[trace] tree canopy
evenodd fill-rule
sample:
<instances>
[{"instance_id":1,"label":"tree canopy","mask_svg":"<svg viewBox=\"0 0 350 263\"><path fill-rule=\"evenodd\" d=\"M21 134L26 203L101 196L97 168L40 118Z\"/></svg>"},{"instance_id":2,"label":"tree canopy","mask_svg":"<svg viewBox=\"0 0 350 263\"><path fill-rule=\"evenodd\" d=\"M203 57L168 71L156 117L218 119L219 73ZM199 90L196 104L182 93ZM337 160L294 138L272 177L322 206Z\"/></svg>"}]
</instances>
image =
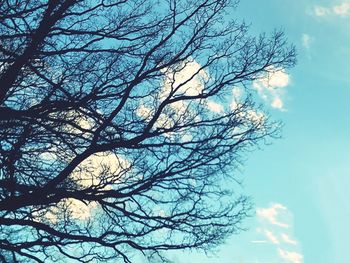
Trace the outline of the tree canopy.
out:
<instances>
[{"instance_id":1,"label":"tree canopy","mask_svg":"<svg viewBox=\"0 0 350 263\"><path fill-rule=\"evenodd\" d=\"M8 0L0 3L0 259L5 262L117 262L132 262L135 254L140 253L149 256L173 249L209 249L223 242L227 236L240 230L240 224L249 211L250 201L224 186L226 181L235 179L233 172L238 165L243 154L253 146L276 134L278 127L261 108L257 107L251 94L251 81L264 77L266 73L294 66L295 50L287 45L283 32L253 37L249 35L245 24L231 19L236 2L224 0Z\"/></svg>"}]
</instances>

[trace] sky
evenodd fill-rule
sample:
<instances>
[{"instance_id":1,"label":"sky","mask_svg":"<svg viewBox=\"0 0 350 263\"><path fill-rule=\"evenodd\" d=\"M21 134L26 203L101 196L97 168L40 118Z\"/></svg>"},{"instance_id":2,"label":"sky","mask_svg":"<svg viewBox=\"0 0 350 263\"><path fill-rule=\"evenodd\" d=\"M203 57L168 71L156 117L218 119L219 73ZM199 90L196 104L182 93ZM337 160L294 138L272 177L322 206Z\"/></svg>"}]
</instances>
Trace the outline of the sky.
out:
<instances>
[{"instance_id":1,"label":"sky","mask_svg":"<svg viewBox=\"0 0 350 263\"><path fill-rule=\"evenodd\" d=\"M251 23L250 34L257 35L264 32L269 33L276 29L283 29L290 43L297 47L297 65L288 71L281 69L268 76L269 84L266 79L252 82L252 88L275 120L281 120L284 124L281 138L250 153L240 171L235 171L243 181L241 189L254 203L255 214L243 223L247 230L231 237L213 253L207 254L180 252L169 253L171 259L177 263L350 263L350 176L350 102L350 8L350 0L242 0L236 10L229 14L232 18L244 19L246 23ZM222 109L218 103L209 102L208 106L213 112L220 113ZM150 110L144 107L138 111L138 115L150 114ZM199 64L193 63L191 71L184 75L198 71ZM195 80L191 80L195 87L201 87ZM79 217L85 216L85 211L79 211Z\"/></svg>"},{"instance_id":2,"label":"sky","mask_svg":"<svg viewBox=\"0 0 350 263\"><path fill-rule=\"evenodd\" d=\"M273 117L283 121L282 139L275 140L272 144L250 154L241 172L244 193L252 197L255 205L255 215L244 223L248 230L232 237L213 254L207 255L192 253L176 253L171 257L178 263L341 263L350 262L350 180L350 102L350 0L243 0L236 11L232 13L232 17L244 18L246 22L251 23L251 34L257 34L282 28L291 43L296 45L298 54L296 67L287 72L283 71L272 77L275 82L276 91L272 93L264 88L264 83L253 83L258 93L263 97L267 108Z\"/></svg>"},{"instance_id":3,"label":"sky","mask_svg":"<svg viewBox=\"0 0 350 263\"><path fill-rule=\"evenodd\" d=\"M281 139L274 140L272 144L250 153L239 175L243 180L242 191L251 198L255 206L255 215L245 221L244 225L248 230L230 238L214 252L207 255L196 253L181 252L171 253L169 257L178 263L350 263L350 175L350 32L350 0L242 0L236 10L230 14L233 18L244 19L247 23L251 23L250 32L253 36L265 32L271 32L275 29L282 29L291 43L297 47L297 66L287 71L281 70L269 76L269 89L264 80L252 82L252 87L274 119L284 122ZM221 111L218 104L207 104L214 111Z\"/></svg>"}]
</instances>

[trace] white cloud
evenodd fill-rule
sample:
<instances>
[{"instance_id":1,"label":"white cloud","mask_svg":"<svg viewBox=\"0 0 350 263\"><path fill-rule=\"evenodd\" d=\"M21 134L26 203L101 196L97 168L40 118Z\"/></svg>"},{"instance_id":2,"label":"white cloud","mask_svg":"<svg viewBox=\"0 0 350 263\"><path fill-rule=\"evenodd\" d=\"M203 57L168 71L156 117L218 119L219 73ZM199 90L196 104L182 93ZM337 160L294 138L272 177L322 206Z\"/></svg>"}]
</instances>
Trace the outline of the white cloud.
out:
<instances>
[{"instance_id":1,"label":"white cloud","mask_svg":"<svg viewBox=\"0 0 350 263\"><path fill-rule=\"evenodd\" d=\"M262 229L258 228L257 231L257 232L262 234L263 235L268 239L266 240L254 240L250 242L255 243L271 243L277 245L283 243L295 246L299 243L298 242L290 237L290 235L283 233L279 234L280 238L278 238L276 234L272 231L267 229ZM278 232L278 230L274 230L277 232Z\"/></svg>"},{"instance_id":2,"label":"white cloud","mask_svg":"<svg viewBox=\"0 0 350 263\"><path fill-rule=\"evenodd\" d=\"M193 138L193 136L189 133L186 133L182 134L182 136L181 141L184 142L190 142Z\"/></svg>"},{"instance_id":3,"label":"white cloud","mask_svg":"<svg viewBox=\"0 0 350 263\"><path fill-rule=\"evenodd\" d=\"M64 118L66 122L67 123L63 126L66 132L70 132L69 133L82 135L85 137L90 137L91 135L92 134L87 131L92 131L94 127L95 123L93 119L87 116L84 112L75 110L70 110L63 115L55 112L50 114L51 119L52 118L59 119Z\"/></svg>"},{"instance_id":4,"label":"white cloud","mask_svg":"<svg viewBox=\"0 0 350 263\"><path fill-rule=\"evenodd\" d=\"M268 81L266 87L267 85L270 86L272 88L281 88L286 87L289 83L289 76L284 70L280 69L281 70L278 70L270 72L265 80L267 80Z\"/></svg>"},{"instance_id":5,"label":"white cloud","mask_svg":"<svg viewBox=\"0 0 350 263\"><path fill-rule=\"evenodd\" d=\"M120 182L122 180L129 180L125 176L125 172L130 169L130 163L125 159L110 152L105 152L92 155L81 163L72 173L71 177L82 189L99 185L103 188L102 184L106 184L104 188L106 190L112 188L114 183ZM88 202L86 203L73 198L64 198L56 205L43 212L42 216L38 215L37 214L38 220L47 220L54 223L64 218L66 212L74 219L85 221L90 218L94 209L98 207L96 202Z\"/></svg>"},{"instance_id":6,"label":"white cloud","mask_svg":"<svg viewBox=\"0 0 350 263\"><path fill-rule=\"evenodd\" d=\"M271 105L271 107L282 110L283 108L283 104L284 106L282 99L280 97L276 97L272 100Z\"/></svg>"},{"instance_id":7,"label":"white cloud","mask_svg":"<svg viewBox=\"0 0 350 263\"><path fill-rule=\"evenodd\" d=\"M267 251L275 251L274 257L279 259L275 262L296 263L303 263L303 256L301 252L300 244L293 235L293 215L286 206L278 203L272 203L269 207L257 208L258 223L258 227L256 229L257 236L250 242L258 246L263 245L260 249L264 249L266 246ZM270 262L262 258L258 258L266 262ZM266 255L270 255L267 252Z\"/></svg>"},{"instance_id":8,"label":"white cloud","mask_svg":"<svg viewBox=\"0 0 350 263\"><path fill-rule=\"evenodd\" d=\"M278 109L283 110L283 106L284 104L282 99L285 87L289 85L290 81L290 77L285 71L284 69L279 69L272 67L270 67L265 74L258 79L253 82L253 86L257 91L261 98L270 104L274 108Z\"/></svg>"},{"instance_id":9,"label":"white cloud","mask_svg":"<svg viewBox=\"0 0 350 263\"><path fill-rule=\"evenodd\" d=\"M232 90L232 95L235 100L239 100L241 98L242 94L243 93L241 88L237 87L234 87Z\"/></svg>"},{"instance_id":10,"label":"white cloud","mask_svg":"<svg viewBox=\"0 0 350 263\"><path fill-rule=\"evenodd\" d=\"M67 199L62 201L65 202L71 214L72 218L82 220L86 220L90 218L92 210L97 207L97 204L95 202L91 202L87 204L84 203L78 200L70 198Z\"/></svg>"},{"instance_id":11,"label":"white cloud","mask_svg":"<svg viewBox=\"0 0 350 263\"><path fill-rule=\"evenodd\" d=\"M144 119L149 120L151 119L153 113L152 109L148 107L143 104L142 104L137 108L136 112L137 116L138 116Z\"/></svg>"},{"instance_id":12,"label":"white cloud","mask_svg":"<svg viewBox=\"0 0 350 263\"><path fill-rule=\"evenodd\" d=\"M97 202L90 202L86 203L76 199L70 198L65 198L58 203L54 206L48 208L40 213L39 212L34 214L36 220L40 222L44 221L48 221L54 224L62 220L66 220L64 217L69 216L73 219L84 221L90 218L93 210L97 208Z\"/></svg>"},{"instance_id":13,"label":"white cloud","mask_svg":"<svg viewBox=\"0 0 350 263\"><path fill-rule=\"evenodd\" d=\"M302 40L301 38L302 44L302 46L307 49L309 49L313 40L311 36L305 33L303 34L302 35Z\"/></svg>"},{"instance_id":14,"label":"white cloud","mask_svg":"<svg viewBox=\"0 0 350 263\"><path fill-rule=\"evenodd\" d=\"M233 111L238 109L238 108L242 105L237 102L238 101L232 100L231 104L230 105L230 109Z\"/></svg>"},{"instance_id":15,"label":"white cloud","mask_svg":"<svg viewBox=\"0 0 350 263\"><path fill-rule=\"evenodd\" d=\"M300 254L296 252L289 251L282 249L280 249L279 247L278 252L281 258L288 262L295 263L302 263L303 261L303 256Z\"/></svg>"},{"instance_id":16,"label":"white cloud","mask_svg":"<svg viewBox=\"0 0 350 263\"><path fill-rule=\"evenodd\" d=\"M257 210L256 212L258 216L259 217L263 219L268 221L270 224L278 226L283 228L287 228L290 226L286 223L280 222L277 220L278 214L279 216L279 211L283 210L287 210L287 208L286 207L282 205L277 203L278 204L273 204L271 207L267 208L257 208Z\"/></svg>"},{"instance_id":17,"label":"white cloud","mask_svg":"<svg viewBox=\"0 0 350 263\"><path fill-rule=\"evenodd\" d=\"M170 68L166 68L161 71L165 73L165 77L161 94L161 97L164 98L168 96L172 91L176 95L196 96L202 93L204 88L204 84L209 78L208 73L203 69L201 69L202 65L193 60L190 59L181 63L178 67L174 69Z\"/></svg>"},{"instance_id":18,"label":"white cloud","mask_svg":"<svg viewBox=\"0 0 350 263\"><path fill-rule=\"evenodd\" d=\"M130 169L130 163L123 158L111 152L103 152L92 155L88 158L83 161L72 173L72 177L80 186L85 188L90 187L96 185L100 185L102 182L110 185L117 182L121 180L123 175L126 170Z\"/></svg>"},{"instance_id":19,"label":"white cloud","mask_svg":"<svg viewBox=\"0 0 350 263\"><path fill-rule=\"evenodd\" d=\"M328 14L329 13L329 9L325 8L327 7L319 6L314 6L314 10L313 10L315 15L318 16L324 16Z\"/></svg>"},{"instance_id":20,"label":"white cloud","mask_svg":"<svg viewBox=\"0 0 350 263\"><path fill-rule=\"evenodd\" d=\"M242 92L241 88L237 87L234 87L232 90L232 100L230 104L230 109L234 111L234 110L238 109L241 104L239 102L241 98L243 92Z\"/></svg>"},{"instance_id":21,"label":"white cloud","mask_svg":"<svg viewBox=\"0 0 350 263\"><path fill-rule=\"evenodd\" d=\"M278 244L280 243L278 238L275 236L273 232L265 229L264 231L264 235L267 237L270 242L274 244Z\"/></svg>"},{"instance_id":22,"label":"white cloud","mask_svg":"<svg viewBox=\"0 0 350 263\"><path fill-rule=\"evenodd\" d=\"M202 66L192 58L189 59L171 68L163 68L160 72L164 74L159 93L153 94L143 101L140 104L136 110L136 115L146 121L150 121L158 107L158 105L167 99L183 96L197 96L203 93L205 87L205 83L209 80L209 76L206 70L202 69ZM154 124L154 128L159 129L171 129L176 124L184 124L190 120L192 120L197 113L189 107L190 103L184 100L180 100L175 102L170 103L164 108ZM219 113L223 110L223 106L212 101L208 101L206 104L209 109L214 112ZM167 132L164 136L171 137L171 132Z\"/></svg>"},{"instance_id":23,"label":"white cloud","mask_svg":"<svg viewBox=\"0 0 350 263\"><path fill-rule=\"evenodd\" d=\"M239 111L237 115L241 120L248 121L247 123L249 123L255 125L263 125L266 120L266 117L263 112L257 110L252 108L246 109L243 111L241 111L241 107L243 107L241 100L243 93L242 89L238 87L234 87L232 90L232 99L230 105L231 110L233 111L237 110Z\"/></svg>"},{"instance_id":24,"label":"white cloud","mask_svg":"<svg viewBox=\"0 0 350 263\"><path fill-rule=\"evenodd\" d=\"M288 74L286 73L284 69L277 69L273 67L270 67L267 71L262 77L258 79L253 82L253 86L258 90L263 88L268 89L282 88L286 87L289 83L290 79Z\"/></svg>"},{"instance_id":25,"label":"white cloud","mask_svg":"<svg viewBox=\"0 0 350 263\"><path fill-rule=\"evenodd\" d=\"M178 101L168 105L169 108L167 113L165 113L164 109L163 111L157 119L154 125L154 128L160 128L169 129L173 127L175 122L175 121L179 121L181 118L183 121L187 114L188 115L186 102L182 101ZM136 113L136 115L147 121L151 120L155 112L155 110L150 106L142 104L137 108Z\"/></svg>"},{"instance_id":26,"label":"white cloud","mask_svg":"<svg viewBox=\"0 0 350 263\"><path fill-rule=\"evenodd\" d=\"M232 110L238 110L237 116L241 122L245 124L244 125L248 127L252 126L261 127L263 126L266 120L266 117L263 112L255 110L256 109L251 108L245 109L243 111L239 108L243 105L232 100L231 106L230 104ZM236 127L235 132L236 134L233 136L239 135L239 136L243 134L244 128L239 126L240 127Z\"/></svg>"},{"instance_id":27,"label":"white cloud","mask_svg":"<svg viewBox=\"0 0 350 263\"><path fill-rule=\"evenodd\" d=\"M348 2L342 2L341 4L333 6L333 12L337 15L341 16L345 16L349 14L350 8L350 3Z\"/></svg>"},{"instance_id":28,"label":"white cloud","mask_svg":"<svg viewBox=\"0 0 350 263\"><path fill-rule=\"evenodd\" d=\"M313 11L312 14L318 17L322 17L332 15L343 17L344 17L350 14L350 2L348 1L344 1L332 6L326 7L317 5L313 7Z\"/></svg>"},{"instance_id":29,"label":"white cloud","mask_svg":"<svg viewBox=\"0 0 350 263\"><path fill-rule=\"evenodd\" d=\"M207 106L209 109L210 110L216 113L220 113L224 111L224 109L222 105L212 101L207 101Z\"/></svg>"},{"instance_id":30,"label":"white cloud","mask_svg":"<svg viewBox=\"0 0 350 263\"><path fill-rule=\"evenodd\" d=\"M298 243L297 241L291 238L288 234L282 233L281 235L281 239L286 243L292 245L297 245Z\"/></svg>"},{"instance_id":31,"label":"white cloud","mask_svg":"<svg viewBox=\"0 0 350 263\"><path fill-rule=\"evenodd\" d=\"M265 115L261 112L258 112L252 109L245 111L245 115L252 123L256 124L260 124L264 123L265 119Z\"/></svg>"}]
</instances>

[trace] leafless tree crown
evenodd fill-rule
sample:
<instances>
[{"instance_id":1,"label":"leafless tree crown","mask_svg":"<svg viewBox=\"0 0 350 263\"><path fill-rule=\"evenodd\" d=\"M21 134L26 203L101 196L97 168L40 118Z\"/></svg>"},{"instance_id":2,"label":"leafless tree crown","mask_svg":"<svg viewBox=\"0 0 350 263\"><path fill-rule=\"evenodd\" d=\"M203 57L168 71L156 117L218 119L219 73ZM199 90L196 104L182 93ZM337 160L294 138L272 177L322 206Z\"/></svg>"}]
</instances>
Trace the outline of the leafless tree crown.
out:
<instances>
[{"instance_id":1,"label":"leafless tree crown","mask_svg":"<svg viewBox=\"0 0 350 263\"><path fill-rule=\"evenodd\" d=\"M293 65L295 57L293 48L287 46L282 32L276 32L270 36L250 37L244 24L229 19L237 2L226 0L0 0L0 260L7 262L101 262L132 262L135 254L142 253L146 256L157 254L161 256L163 250L196 248L205 250L217 246L229 235L239 230L241 221L247 214L249 203L246 198L236 196L224 186L246 150L276 133L277 125L269 120L268 115L254 105L248 84L270 70L284 69Z\"/></svg>"}]
</instances>

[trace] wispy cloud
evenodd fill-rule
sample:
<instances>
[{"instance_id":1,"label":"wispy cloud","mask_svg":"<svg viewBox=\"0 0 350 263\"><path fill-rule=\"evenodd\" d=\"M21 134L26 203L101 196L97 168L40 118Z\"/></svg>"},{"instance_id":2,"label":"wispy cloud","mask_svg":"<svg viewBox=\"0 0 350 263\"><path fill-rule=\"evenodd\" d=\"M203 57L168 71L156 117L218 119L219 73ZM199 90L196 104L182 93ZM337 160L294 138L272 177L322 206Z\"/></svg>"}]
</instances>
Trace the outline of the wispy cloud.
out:
<instances>
[{"instance_id":1,"label":"wispy cloud","mask_svg":"<svg viewBox=\"0 0 350 263\"><path fill-rule=\"evenodd\" d=\"M316 5L318 6L314 6L313 11L314 15L318 16L319 17L324 16L330 13L330 10L327 8L323 6L320 6Z\"/></svg>"},{"instance_id":2,"label":"wispy cloud","mask_svg":"<svg viewBox=\"0 0 350 263\"><path fill-rule=\"evenodd\" d=\"M281 250L279 247L278 252L281 258L288 262L295 263L302 263L303 261L303 255L302 255L299 253L291 251L289 251L282 249Z\"/></svg>"},{"instance_id":3,"label":"wispy cloud","mask_svg":"<svg viewBox=\"0 0 350 263\"><path fill-rule=\"evenodd\" d=\"M257 208L257 216L265 220L269 221L270 224L278 226L284 228L288 228L289 226L288 224L278 221L278 219L277 218L280 210L287 210L287 208L281 204L275 203L277 204L273 204L271 207L267 208Z\"/></svg>"},{"instance_id":4,"label":"wispy cloud","mask_svg":"<svg viewBox=\"0 0 350 263\"><path fill-rule=\"evenodd\" d=\"M207 107L212 111L216 113L220 113L224 111L224 109L222 105L213 101L207 101Z\"/></svg>"},{"instance_id":5,"label":"wispy cloud","mask_svg":"<svg viewBox=\"0 0 350 263\"><path fill-rule=\"evenodd\" d=\"M284 110L284 103L282 98L284 93L284 88L289 85L290 81L290 77L285 71L284 69L278 69L271 66L266 73L262 77L258 79L253 82L253 86L257 91L261 98L271 105L271 107L281 110Z\"/></svg>"},{"instance_id":6,"label":"wispy cloud","mask_svg":"<svg viewBox=\"0 0 350 263\"><path fill-rule=\"evenodd\" d=\"M297 245L298 243L297 241L291 238L288 234L282 233L281 236L282 240L286 243L292 245Z\"/></svg>"},{"instance_id":7,"label":"wispy cloud","mask_svg":"<svg viewBox=\"0 0 350 263\"><path fill-rule=\"evenodd\" d=\"M274 109L275 108L279 109L283 109L284 104L281 98L280 97L276 97L272 100L271 105Z\"/></svg>"},{"instance_id":8,"label":"wispy cloud","mask_svg":"<svg viewBox=\"0 0 350 263\"><path fill-rule=\"evenodd\" d=\"M264 232L265 235L271 243L275 244L279 244L280 242L276 235L271 231L265 229Z\"/></svg>"},{"instance_id":9,"label":"wispy cloud","mask_svg":"<svg viewBox=\"0 0 350 263\"><path fill-rule=\"evenodd\" d=\"M273 203L268 207L263 207L257 208L256 213L260 223L260 226L256 229L256 233L260 236L250 242L257 245L261 244L265 244L273 248L276 252L277 256L285 262L296 263L303 263L303 256L300 250L300 244L296 239L293 234L293 216L287 207L279 203Z\"/></svg>"},{"instance_id":10,"label":"wispy cloud","mask_svg":"<svg viewBox=\"0 0 350 263\"><path fill-rule=\"evenodd\" d=\"M310 49L311 45L312 41L313 43L313 38L308 34L304 33L301 38L302 46L306 49Z\"/></svg>"},{"instance_id":11,"label":"wispy cloud","mask_svg":"<svg viewBox=\"0 0 350 263\"><path fill-rule=\"evenodd\" d=\"M324 6L316 5L313 7L313 11L312 14L318 17L322 17L330 15L333 15L343 17L348 16L350 13L350 1L345 1L329 6Z\"/></svg>"},{"instance_id":12,"label":"wispy cloud","mask_svg":"<svg viewBox=\"0 0 350 263\"><path fill-rule=\"evenodd\" d=\"M350 8L350 3L348 2L342 2L341 4L333 6L333 10L334 14L341 16L345 16L349 14Z\"/></svg>"}]
</instances>

